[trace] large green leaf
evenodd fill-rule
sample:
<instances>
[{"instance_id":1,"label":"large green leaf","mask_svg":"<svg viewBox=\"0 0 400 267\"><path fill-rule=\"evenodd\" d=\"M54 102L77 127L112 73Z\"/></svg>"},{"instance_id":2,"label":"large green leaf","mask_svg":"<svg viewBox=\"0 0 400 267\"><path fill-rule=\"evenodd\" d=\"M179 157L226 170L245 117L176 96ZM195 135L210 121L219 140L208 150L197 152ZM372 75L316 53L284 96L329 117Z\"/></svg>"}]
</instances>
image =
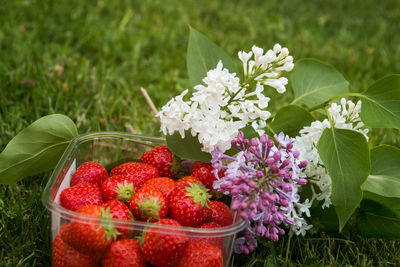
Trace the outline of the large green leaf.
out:
<instances>
[{"instance_id":1,"label":"large green leaf","mask_svg":"<svg viewBox=\"0 0 400 267\"><path fill-rule=\"evenodd\" d=\"M383 145L376 147L371 150L371 172L367 179L362 186L362 189L382 196L389 197L393 197L400 198L400 149L392 146L386 145Z\"/></svg>"},{"instance_id":2,"label":"large green leaf","mask_svg":"<svg viewBox=\"0 0 400 267\"><path fill-rule=\"evenodd\" d=\"M295 105L288 105L279 109L275 116L273 121L270 125L271 127L276 133L283 132L291 137L297 136L299 132L302 128L311 124L315 120L311 114L306 110L299 106Z\"/></svg>"},{"instance_id":3,"label":"large green leaf","mask_svg":"<svg viewBox=\"0 0 400 267\"><path fill-rule=\"evenodd\" d=\"M291 82L295 97L293 103L302 103L310 107L323 103L334 96L348 92L348 83L342 75L332 66L314 59L304 59L296 62L295 66L291 74Z\"/></svg>"},{"instance_id":4,"label":"large green leaf","mask_svg":"<svg viewBox=\"0 0 400 267\"><path fill-rule=\"evenodd\" d=\"M237 68L229 56L220 48L216 45L210 41L203 35L199 32L191 27L190 28L190 32L188 45L187 58L187 68L191 84L194 86L202 83L202 79L206 76L208 71L215 68L219 60L221 60L224 67L228 69L232 73L238 73Z\"/></svg>"},{"instance_id":5,"label":"large green leaf","mask_svg":"<svg viewBox=\"0 0 400 267\"><path fill-rule=\"evenodd\" d=\"M72 138L78 135L76 127L73 121L65 115L57 114L53 114L41 118L36 121L16 135L8 144L0 155L0 183L5 184L11 184L16 182L27 176L34 175L54 168Z\"/></svg>"},{"instance_id":6,"label":"large green leaf","mask_svg":"<svg viewBox=\"0 0 400 267\"><path fill-rule=\"evenodd\" d=\"M400 198L389 198L366 192L365 192L363 200L361 203L357 223L357 229L360 234L367 237L388 238L400 238Z\"/></svg>"},{"instance_id":7,"label":"large green leaf","mask_svg":"<svg viewBox=\"0 0 400 267\"><path fill-rule=\"evenodd\" d=\"M197 160L205 162L209 162L211 159L211 154L201 151L202 146L199 142L197 136L192 136L190 131L185 131L185 138L182 138L180 134L176 132L172 135L167 135L166 138L167 144L171 151L176 155L182 158L192 160Z\"/></svg>"},{"instance_id":8,"label":"large green leaf","mask_svg":"<svg viewBox=\"0 0 400 267\"><path fill-rule=\"evenodd\" d=\"M365 124L371 127L391 127L400 129L400 75L390 75L376 82L363 93L359 96L362 97L361 118Z\"/></svg>"},{"instance_id":9,"label":"large green leaf","mask_svg":"<svg viewBox=\"0 0 400 267\"><path fill-rule=\"evenodd\" d=\"M362 134L352 130L345 129L327 128L322 134L318 143L318 152L332 180L332 192L331 199L339 218L339 230L343 229L344 226L359 204L362 198L362 193L361 186L367 177L370 171L370 158L368 145L366 139Z\"/></svg>"}]
</instances>

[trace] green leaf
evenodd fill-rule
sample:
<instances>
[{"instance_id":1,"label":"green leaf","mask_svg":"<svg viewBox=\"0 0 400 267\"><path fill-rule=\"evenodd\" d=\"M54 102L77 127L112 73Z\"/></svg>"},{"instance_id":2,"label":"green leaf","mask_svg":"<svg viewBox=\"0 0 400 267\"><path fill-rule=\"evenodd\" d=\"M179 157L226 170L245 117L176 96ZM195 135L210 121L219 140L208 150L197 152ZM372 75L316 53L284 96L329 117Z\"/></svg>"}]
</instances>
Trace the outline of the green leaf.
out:
<instances>
[{"instance_id":1,"label":"green leaf","mask_svg":"<svg viewBox=\"0 0 400 267\"><path fill-rule=\"evenodd\" d=\"M192 85L193 86L197 85L202 83L202 79L206 76L208 71L212 69L216 68L218 61L221 60L223 64L224 68L228 69L230 73L239 73L236 66L228 55L220 48L216 45L210 41L203 35L192 27L190 27L190 32L188 45L187 58L187 66L189 78Z\"/></svg>"},{"instance_id":2,"label":"green leaf","mask_svg":"<svg viewBox=\"0 0 400 267\"><path fill-rule=\"evenodd\" d=\"M392 146L386 145L383 145L376 147L371 150L371 172L367 179L362 186L362 189L382 196L389 197L393 197L400 198L400 149Z\"/></svg>"},{"instance_id":3,"label":"green leaf","mask_svg":"<svg viewBox=\"0 0 400 267\"><path fill-rule=\"evenodd\" d=\"M167 144L171 151L176 155L182 158L192 160L197 160L205 162L211 162L211 154L201 151L202 146L199 142L197 136L192 136L190 131L185 131L185 138L182 138L180 134L176 132L172 135L167 135L166 138Z\"/></svg>"},{"instance_id":4,"label":"green leaf","mask_svg":"<svg viewBox=\"0 0 400 267\"><path fill-rule=\"evenodd\" d=\"M310 208L311 218L311 224L312 224L320 228L325 232L336 232L339 227L339 221L334 206L327 207L323 209L322 208L320 204L315 207Z\"/></svg>"},{"instance_id":5,"label":"green leaf","mask_svg":"<svg viewBox=\"0 0 400 267\"><path fill-rule=\"evenodd\" d=\"M385 214L389 215L393 217L399 217L400 219L400 198L385 197L380 195L365 191L363 195L363 199L360 205L360 209L372 211L376 213ZM391 213L389 214L387 213L390 209ZM376 204L380 204L379 208Z\"/></svg>"},{"instance_id":6,"label":"green leaf","mask_svg":"<svg viewBox=\"0 0 400 267\"><path fill-rule=\"evenodd\" d=\"M359 204L362 198L362 193L361 186L367 177L370 171L370 158L368 145L366 139L362 134L352 130L344 129L326 128L318 141L318 152L332 180L332 193L331 197L332 203L335 207L339 220L339 230L342 230L348 220Z\"/></svg>"},{"instance_id":7,"label":"green leaf","mask_svg":"<svg viewBox=\"0 0 400 267\"><path fill-rule=\"evenodd\" d=\"M255 137L259 137L259 135L256 131L251 125L252 124L249 124L247 125L243 128L239 129L244 133L244 138L247 139L251 140L251 138Z\"/></svg>"},{"instance_id":8,"label":"green leaf","mask_svg":"<svg viewBox=\"0 0 400 267\"><path fill-rule=\"evenodd\" d=\"M388 238L400 238L400 198L389 198L366 192L365 192L363 201L361 202L359 214L358 213L357 229L360 234L367 237Z\"/></svg>"},{"instance_id":9,"label":"green leaf","mask_svg":"<svg viewBox=\"0 0 400 267\"><path fill-rule=\"evenodd\" d=\"M273 121L270 125L272 129L273 129L275 133L283 132L291 137L297 136L299 132L304 126L308 126L315 120L311 114L306 110L299 106L295 105L288 105L279 109L275 116Z\"/></svg>"},{"instance_id":10,"label":"green leaf","mask_svg":"<svg viewBox=\"0 0 400 267\"><path fill-rule=\"evenodd\" d=\"M176 155L182 158L193 160L198 160L204 162L211 162L211 154L201 151L202 146L199 141L197 136L192 136L190 131L185 131L185 138L182 138L180 134L176 132L172 135L167 135L166 138L167 144L171 151ZM239 130L243 132L246 139L250 139L259 135L250 124L245 127ZM228 155L233 155L239 152L236 148L232 148L224 152L224 153Z\"/></svg>"},{"instance_id":11,"label":"green leaf","mask_svg":"<svg viewBox=\"0 0 400 267\"><path fill-rule=\"evenodd\" d=\"M79 134L73 121L65 115L57 114L53 114L41 118L34 122L15 136L8 144L0 155L0 183L5 184L10 184L15 183L25 177L37 174L54 168L70 141Z\"/></svg>"},{"instance_id":12,"label":"green leaf","mask_svg":"<svg viewBox=\"0 0 400 267\"><path fill-rule=\"evenodd\" d=\"M294 101L291 103L302 103L310 107L323 103L334 96L348 92L348 83L342 75L332 66L314 59L304 59L296 62L295 66L291 74L291 82L295 97Z\"/></svg>"},{"instance_id":13,"label":"green leaf","mask_svg":"<svg viewBox=\"0 0 400 267\"><path fill-rule=\"evenodd\" d=\"M361 116L361 120L367 125L371 127L378 127L376 128L389 127L400 129L400 75L390 75L376 82L360 95L362 99Z\"/></svg>"}]
</instances>

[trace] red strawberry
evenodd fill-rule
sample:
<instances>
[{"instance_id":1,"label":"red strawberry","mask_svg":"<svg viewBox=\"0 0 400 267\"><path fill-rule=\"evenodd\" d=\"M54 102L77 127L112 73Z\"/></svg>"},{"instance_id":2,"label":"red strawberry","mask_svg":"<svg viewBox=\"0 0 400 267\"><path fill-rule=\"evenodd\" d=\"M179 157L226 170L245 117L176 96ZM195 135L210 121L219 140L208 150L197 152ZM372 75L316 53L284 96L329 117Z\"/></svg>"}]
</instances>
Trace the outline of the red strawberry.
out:
<instances>
[{"instance_id":1,"label":"red strawberry","mask_svg":"<svg viewBox=\"0 0 400 267\"><path fill-rule=\"evenodd\" d=\"M63 190L60 195L60 204L65 208L70 210L75 211L84 206L89 205L101 205L103 202L101 191L97 185L89 183L82 183L77 185Z\"/></svg>"},{"instance_id":2,"label":"red strawberry","mask_svg":"<svg viewBox=\"0 0 400 267\"><path fill-rule=\"evenodd\" d=\"M180 168L181 162L180 158L173 154L166 145L160 145L142 154L141 158L141 162L155 166L158 170L160 176L172 178L177 174Z\"/></svg>"},{"instance_id":3,"label":"red strawberry","mask_svg":"<svg viewBox=\"0 0 400 267\"><path fill-rule=\"evenodd\" d=\"M171 266L175 265L180 257L183 253L185 249L186 244L189 240L188 236L185 233L180 224L176 221L172 219L162 219L154 224L159 225L176 226L173 228L168 230L160 228L149 228L145 231L142 248L143 254L147 261L153 265L157 267L164 267Z\"/></svg>"},{"instance_id":4,"label":"red strawberry","mask_svg":"<svg viewBox=\"0 0 400 267\"><path fill-rule=\"evenodd\" d=\"M168 212L168 202L161 192L151 187L144 187L139 190L136 193L132 198L130 202L130 207L134 215L137 220L154 222L166 217Z\"/></svg>"},{"instance_id":5,"label":"red strawberry","mask_svg":"<svg viewBox=\"0 0 400 267\"><path fill-rule=\"evenodd\" d=\"M158 190L164 195L166 199L168 199L171 192L175 189L176 185L176 182L170 178L164 177L157 177L159 178L154 178L149 180L144 184L142 188L146 187L150 187L154 188Z\"/></svg>"},{"instance_id":6,"label":"red strawberry","mask_svg":"<svg viewBox=\"0 0 400 267\"><path fill-rule=\"evenodd\" d=\"M206 163L198 161L196 161L193 166L190 175L195 177L199 179L209 190L213 190L213 183L216 179L215 175L214 174L214 169L211 164L212 163ZM221 173L219 173L220 175L219 176L221 177Z\"/></svg>"},{"instance_id":7,"label":"red strawberry","mask_svg":"<svg viewBox=\"0 0 400 267\"><path fill-rule=\"evenodd\" d=\"M115 199L123 201L127 203L128 203L134 194L137 188L135 188L131 180L124 176L118 175L109 178L105 180L101 188L102 193L104 201L109 201L107 200Z\"/></svg>"},{"instance_id":8,"label":"red strawberry","mask_svg":"<svg viewBox=\"0 0 400 267\"><path fill-rule=\"evenodd\" d=\"M134 220L134 218L128 207L122 202L117 200L110 200L106 202L101 206L105 209L105 211L112 214L112 218L117 219L119 219L123 220L130 221ZM122 234L117 237L120 238L125 238L129 237L131 231L127 228L117 227L116 230Z\"/></svg>"},{"instance_id":9,"label":"red strawberry","mask_svg":"<svg viewBox=\"0 0 400 267\"><path fill-rule=\"evenodd\" d=\"M105 168L100 164L98 162L92 161L93 162L88 162L84 163L78 167L73 176L70 182L70 185L73 186L82 183L91 183L95 184L99 187L101 187L103 182L108 178L108 174Z\"/></svg>"},{"instance_id":10,"label":"red strawberry","mask_svg":"<svg viewBox=\"0 0 400 267\"><path fill-rule=\"evenodd\" d=\"M204 233L205 237L196 238L196 241L201 241L205 243L208 243L215 246L219 248L222 248L223 246L223 241L224 241L223 237L213 237L213 234L209 232L210 233L205 234ZM222 226L217 223L213 222L208 222L210 223L205 223L199 226L199 228L204 229L212 229L219 228Z\"/></svg>"},{"instance_id":11,"label":"red strawberry","mask_svg":"<svg viewBox=\"0 0 400 267\"><path fill-rule=\"evenodd\" d=\"M188 244L187 248L184 253L177 266L180 267L185 267L189 266L198 267L223 267L223 258L221 249L209 244L201 242L195 241Z\"/></svg>"},{"instance_id":12,"label":"red strawberry","mask_svg":"<svg viewBox=\"0 0 400 267\"><path fill-rule=\"evenodd\" d=\"M110 175L111 176L119 175L126 176L129 180L127 181L132 181L134 187L138 189L141 188L146 181L153 178L159 177L159 173L156 167L146 164L134 162L129 162L121 165L111 170Z\"/></svg>"},{"instance_id":13,"label":"red strawberry","mask_svg":"<svg viewBox=\"0 0 400 267\"><path fill-rule=\"evenodd\" d=\"M99 258L95 255L82 253L78 251L72 247L61 238L59 233L55 238L52 244L52 267L85 267L96 266ZM62 226L60 231L64 231Z\"/></svg>"},{"instance_id":14,"label":"red strawberry","mask_svg":"<svg viewBox=\"0 0 400 267\"><path fill-rule=\"evenodd\" d=\"M142 254L139 242L135 239L124 239L117 241L113 242L107 249L102 260L102 267L143 267L147 266L147 265Z\"/></svg>"},{"instance_id":15,"label":"red strawberry","mask_svg":"<svg viewBox=\"0 0 400 267\"><path fill-rule=\"evenodd\" d=\"M208 222L206 223L205 223L199 226L199 228L206 229L218 228L222 226L217 223L213 222Z\"/></svg>"},{"instance_id":16,"label":"red strawberry","mask_svg":"<svg viewBox=\"0 0 400 267\"><path fill-rule=\"evenodd\" d=\"M92 218L75 220L65 225L65 229L61 234L62 239L80 252L88 253L93 252L91 253L103 252L116 238L118 233L112 223L106 224L105 220L111 219L112 215L104 211L103 207L96 205L88 205L76 211L81 214L93 216Z\"/></svg>"},{"instance_id":17,"label":"red strawberry","mask_svg":"<svg viewBox=\"0 0 400 267\"><path fill-rule=\"evenodd\" d=\"M206 221L211 222L215 222L222 226L227 226L232 224L233 220L231 212L228 206L222 202L218 201L210 201L209 204L209 212Z\"/></svg>"},{"instance_id":18,"label":"red strawberry","mask_svg":"<svg viewBox=\"0 0 400 267\"><path fill-rule=\"evenodd\" d=\"M183 177L176 181L176 187L178 187L178 186L190 183L192 183L196 182L201 184L201 181L197 178L193 176L186 176L184 177Z\"/></svg>"},{"instance_id":19,"label":"red strawberry","mask_svg":"<svg viewBox=\"0 0 400 267\"><path fill-rule=\"evenodd\" d=\"M188 226L195 227L203 223L206 219L208 212L208 203L211 196L207 191L208 191L203 185L195 182L180 186L174 189L170 196L169 201L169 217L176 220L184 226Z\"/></svg>"}]
</instances>

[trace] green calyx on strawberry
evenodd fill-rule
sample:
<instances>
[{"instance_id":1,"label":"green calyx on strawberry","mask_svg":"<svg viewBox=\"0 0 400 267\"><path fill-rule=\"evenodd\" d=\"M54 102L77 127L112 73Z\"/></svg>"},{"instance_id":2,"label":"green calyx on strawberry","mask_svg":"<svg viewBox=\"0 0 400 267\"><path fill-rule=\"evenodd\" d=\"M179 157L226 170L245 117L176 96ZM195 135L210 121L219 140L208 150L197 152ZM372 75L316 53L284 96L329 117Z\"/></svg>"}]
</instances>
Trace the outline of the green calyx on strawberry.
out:
<instances>
[{"instance_id":1,"label":"green calyx on strawberry","mask_svg":"<svg viewBox=\"0 0 400 267\"><path fill-rule=\"evenodd\" d=\"M127 206L122 202L118 200L114 199L106 202L102 204L103 209L106 209L106 211L112 214L112 218L127 221L134 221L134 218L131 212ZM126 227L116 227L117 231L121 234L117 236L118 239L125 238L129 237L132 230Z\"/></svg>"},{"instance_id":2,"label":"green calyx on strawberry","mask_svg":"<svg viewBox=\"0 0 400 267\"><path fill-rule=\"evenodd\" d=\"M119 188L114 191L119 195L116 198L116 199L124 201L129 201L132 197L133 196L135 191L132 183L129 183L125 180L123 184L119 183L117 185L118 187Z\"/></svg>"},{"instance_id":3,"label":"green calyx on strawberry","mask_svg":"<svg viewBox=\"0 0 400 267\"><path fill-rule=\"evenodd\" d=\"M119 175L115 175L105 180L101 188L102 193L103 195L103 199L106 201L113 199L117 199L126 202L126 203L130 201L130 200L134 194L136 189L131 181L127 177Z\"/></svg>"},{"instance_id":4,"label":"green calyx on strawberry","mask_svg":"<svg viewBox=\"0 0 400 267\"><path fill-rule=\"evenodd\" d=\"M154 196L151 196L148 200L146 196L143 196L143 197L142 201L138 200L135 202L139 205L138 206L137 210L142 214L141 217L143 219L149 218L153 218L158 220L160 219L159 214L158 214L161 209L163 206L161 199L158 202Z\"/></svg>"},{"instance_id":5,"label":"green calyx on strawberry","mask_svg":"<svg viewBox=\"0 0 400 267\"><path fill-rule=\"evenodd\" d=\"M161 145L143 153L141 158L141 162L151 165L157 168L160 176L164 176L167 177L172 178L179 172L181 165L181 159L177 156L172 153L166 145Z\"/></svg>"},{"instance_id":6,"label":"green calyx on strawberry","mask_svg":"<svg viewBox=\"0 0 400 267\"><path fill-rule=\"evenodd\" d=\"M116 238L119 233L115 228L111 220L112 216L107 209L105 211L101 206L95 205L88 205L76 211L81 214L91 216L92 218L88 218L76 219L65 225L63 231L60 231L62 239L77 250L84 253L92 253L103 252Z\"/></svg>"},{"instance_id":7,"label":"green calyx on strawberry","mask_svg":"<svg viewBox=\"0 0 400 267\"><path fill-rule=\"evenodd\" d=\"M166 217L168 210L168 202L162 193L156 189L149 187L142 187L132 198L130 202L130 206L134 216L138 219L143 221L147 221L154 222Z\"/></svg>"},{"instance_id":8,"label":"green calyx on strawberry","mask_svg":"<svg viewBox=\"0 0 400 267\"><path fill-rule=\"evenodd\" d=\"M187 192L186 195L188 197L192 197L194 203L200 203L201 207L209 207L208 204L211 197L211 194L209 194L207 189L201 184L197 183L193 183L191 184L189 183L185 188Z\"/></svg>"},{"instance_id":9,"label":"green calyx on strawberry","mask_svg":"<svg viewBox=\"0 0 400 267\"><path fill-rule=\"evenodd\" d=\"M182 185L174 189L170 196L169 201L169 214L170 218L175 219L184 226L196 227L201 224L206 220L208 213L208 203L211 196L206 188L201 184L195 182Z\"/></svg>"},{"instance_id":10,"label":"green calyx on strawberry","mask_svg":"<svg viewBox=\"0 0 400 267\"><path fill-rule=\"evenodd\" d=\"M113 222L111 221L114 215L114 214L110 212L111 206L108 206L105 210L102 206L101 209L101 214L100 223L103 228L104 228L106 235L106 239L109 240L116 240L118 235L122 234L115 228L115 227Z\"/></svg>"}]
</instances>

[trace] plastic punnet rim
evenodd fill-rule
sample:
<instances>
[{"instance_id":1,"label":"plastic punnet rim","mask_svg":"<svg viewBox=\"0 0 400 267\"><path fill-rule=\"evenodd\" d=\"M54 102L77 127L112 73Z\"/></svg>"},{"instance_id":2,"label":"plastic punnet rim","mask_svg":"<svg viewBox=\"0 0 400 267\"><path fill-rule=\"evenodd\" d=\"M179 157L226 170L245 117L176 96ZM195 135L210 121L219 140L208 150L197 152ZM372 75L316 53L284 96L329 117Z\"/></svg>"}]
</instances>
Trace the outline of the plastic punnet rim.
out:
<instances>
[{"instance_id":1,"label":"plastic punnet rim","mask_svg":"<svg viewBox=\"0 0 400 267\"><path fill-rule=\"evenodd\" d=\"M62 218L69 220L73 219L80 222L87 223L94 223L98 222L98 218L93 216L85 215L66 209L52 200L50 196L51 189L70 155L78 145L92 140L113 139L121 139L148 145L152 145L165 144L165 139L161 138L144 136L140 135L117 132L97 132L77 136L69 144L51 175L49 180L42 195L42 204L52 213L56 213ZM117 227L141 231L145 229L152 232L167 233L176 232L179 230L194 237L204 237L205 235L215 237L221 237L235 234L247 227L247 221L237 221L231 225L218 228L205 229L181 226L183 227L179 227L167 225L159 225L152 223L137 221L129 222L117 219L109 219L107 220L102 220L102 223L106 223L115 224Z\"/></svg>"}]
</instances>

